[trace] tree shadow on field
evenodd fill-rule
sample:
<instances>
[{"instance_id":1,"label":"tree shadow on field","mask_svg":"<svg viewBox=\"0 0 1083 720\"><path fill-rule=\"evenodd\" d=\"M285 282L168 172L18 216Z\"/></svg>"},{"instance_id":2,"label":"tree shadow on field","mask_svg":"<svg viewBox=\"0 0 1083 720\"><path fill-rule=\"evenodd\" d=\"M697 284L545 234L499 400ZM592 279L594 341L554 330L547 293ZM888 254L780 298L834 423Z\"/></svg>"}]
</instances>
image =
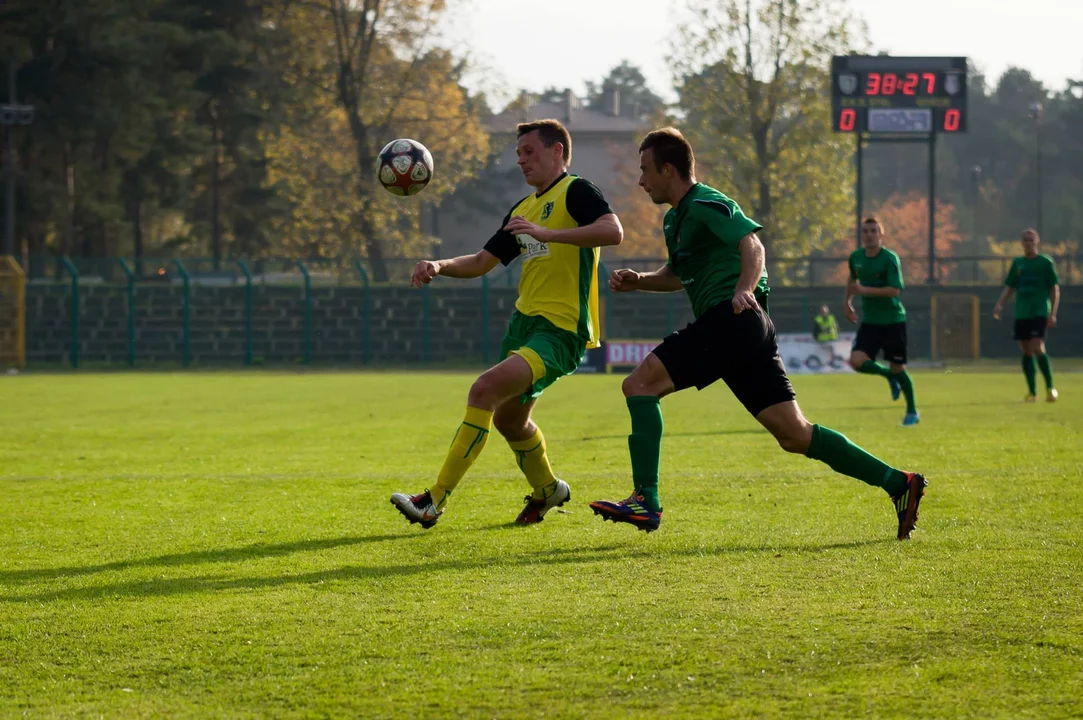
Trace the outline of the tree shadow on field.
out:
<instances>
[{"instance_id":1,"label":"tree shadow on field","mask_svg":"<svg viewBox=\"0 0 1083 720\"><path fill-rule=\"evenodd\" d=\"M314 585L338 581L364 583L368 581L398 577L425 576L429 579L434 575L462 571L604 564L618 561L727 555L770 554L774 556L850 549L896 542L892 539L877 539L823 544L805 543L795 545L725 546L678 549L618 544L594 547L552 548L516 554L501 554L483 558L435 563L424 561L413 564L358 566L347 566L298 574L255 577L228 577L220 575L204 575L192 577L143 579L92 587L74 588L31 594L0 597L0 602L13 603L33 602L119 600L237 591L247 592L301 585Z\"/></svg>"},{"instance_id":2,"label":"tree shadow on field","mask_svg":"<svg viewBox=\"0 0 1083 720\"><path fill-rule=\"evenodd\" d=\"M0 571L0 583L82 576L107 571L125 570L131 568L184 565L206 563L235 562L286 555L299 552L317 551L368 543L403 539L404 535L370 535L306 540L277 544L257 544L240 547L193 551L138 559L120 560L108 563L78 567L66 567Z\"/></svg>"},{"instance_id":3,"label":"tree shadow on field","mask_svg":"<svg viewBox=\"0 0 1083 720\"><path fill-rule=\"evenodd\" d=\"M767 431L761 427L756 427L754 428L693 432L668 432L664 434L664 438L685 437L703 437L733 435L748 434L763 434ZM627 439L628 434L620 435L586 436L579 439L584 442L588 441L618 439Z\"/></svg>"}]
</instances>

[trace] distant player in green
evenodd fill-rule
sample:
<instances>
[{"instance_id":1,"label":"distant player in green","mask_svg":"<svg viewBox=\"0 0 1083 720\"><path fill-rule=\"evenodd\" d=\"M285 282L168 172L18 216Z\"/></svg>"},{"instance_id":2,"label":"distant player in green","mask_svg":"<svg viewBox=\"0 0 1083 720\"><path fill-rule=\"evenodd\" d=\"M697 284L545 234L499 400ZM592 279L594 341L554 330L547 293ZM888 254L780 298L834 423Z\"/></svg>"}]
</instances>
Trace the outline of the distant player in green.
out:
<instances>
[{"instance_id":1,"label":"distant player in green","mask_svg":"<svg viewBox=\"0 0 1083 720\"><path fill-rule=\"evenodd\" d=\"M1014 339L1018 341L1023 353L1022 364L1028 387L1026 402L1036 402L1036 383L1035 360L1046 384L1048 402L1055 402L1059 394L1054 387L1051 367L1044 343L1046 329L1056 327L1060 295L1059 280L1053 259L1047 255L1038 253L1040 238L1036 230L1026 229L1022 235L1023 256L1015 258L1005 280L1005 287L993 310L993 317L999 320L1004 305L1014 293L1016 297L1014 312Z\"/></svg>"},{"instance_id":2,"label":"distant player in green","mask_svg":"<svg viewBox=\"0 0 1083 720\"><path fill-rule=\"evenodd\" d=\"M696 320L664 339L623 382L622 388L632 420L629 441L634 491L626 500L591 502L592 510L604 519L628 523L648 532L659 528L662 514L658 490L663 423L660 398L692 386L702 390L721 378L745 407L775 438L784 450L824 462L832 469L884 489L892 499L898 522L897 538L907 540L917 520L919 503L927 483L921 475L892 468L833 430L807 422L800 409L777 348L775 330L767 311L768 287L764 247L755 233L763 228L743 214L738 204L718 191L696 181L692 148L677 129L666 128L649 133L640 145L641 175L639 182L654 203L672 205L662 222L669 260L660 270L644 273L622 268L613 272L608 285L614 292L688 292Z\"/></svg>"},{"instance_id":3,"label":"distant player in green","mask_svg":"<svg viewBox=\"0 0 1083 720\"><path fill-rule=\"evenodd\" d=\"M906 311L899 297L904 286L900 260L897 254L883 246L883 228L877 218L865 218L862 227L862 248L854 251L849 258L849 279L845 295L845 316L851 322L858 322L852 299L855 295L862 298L862 318L852 349L850 364L859 373L879 375L886 378L890 384L893 400L897 400L900 393L905 396L907 407L902 426L911 426L919 423L912 380L906 369L907 355ZM886 367L875 360L881 349L890 366Z\"/></svg>"}]
</instances>

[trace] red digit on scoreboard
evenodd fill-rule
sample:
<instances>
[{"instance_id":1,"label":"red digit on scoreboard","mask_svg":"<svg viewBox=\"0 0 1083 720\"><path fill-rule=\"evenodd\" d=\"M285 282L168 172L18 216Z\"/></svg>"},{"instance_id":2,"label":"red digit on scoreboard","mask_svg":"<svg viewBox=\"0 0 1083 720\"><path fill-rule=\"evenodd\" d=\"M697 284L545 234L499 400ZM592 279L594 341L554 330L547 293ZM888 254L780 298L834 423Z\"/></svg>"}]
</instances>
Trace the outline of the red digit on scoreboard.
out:
<instances>
[{"instance_id":1,"label":"red digit on scoreboard","mask_svg":"<svg viewBox=\"0 0 1083 720\"><path fill-rule=\"evenodd\" d=\"M898 78L895 73L887 73L883 76L882 91L882 95L893 95L896 93Z\"/></svg>"},{"instance_id":2,"label":"red digit on scoreboard","mask_svg":"<svg viewBox=\"0 0 1083 720\"><path fill-rule=\"evenodd\" d=\"M925 94L930 95L935 95L935 86L936 74L927 72L922 74L922 80L925 84Z\"/></svg>"},{"instance_id":3,"label":"red digit on scoreboard","mask_svg":"<svg viewBox=\"0 0 1083 720\"><path fill-rule=\"evenodd\" d=\"M916 90L919 83L919 75L916 73L906 73L905 80L902 84L902 92L904 95L911 96L915 95Z\"/></svg>"},{"instance_id":4,"label":"red digit on scoreboard","mask_svg":"<svg viewBox=\"0 0 1083 720\"><path fill-rule=\"evenodd\" d=\"M867 78L866 95L873 96L880 94L881 86L881 73L868 73Z\"/></svg>"},{"instance_id":5,"label":"red digit on scoreboard","mask_svg":"<svg viewBox=\"0 0 1083 720\"><path fill-rule=\"evenodd\" d=\"M959 109L952 108L945 111L943 129L947 132L954 132L959 131L961 119L961 113Z\"/></svg>"},{"instance_id":6,"label":"red digit on scoreboard","mask_svg":"<svg viewBox=\"0 0 1083 720\"><path fill-rule=\"evenodd\" d=\"M856 123L856 110L852 108L845 108L840 112L839 123L839 130L845 132L850 132L854 131Z\"/></svg>"}]
</instances>

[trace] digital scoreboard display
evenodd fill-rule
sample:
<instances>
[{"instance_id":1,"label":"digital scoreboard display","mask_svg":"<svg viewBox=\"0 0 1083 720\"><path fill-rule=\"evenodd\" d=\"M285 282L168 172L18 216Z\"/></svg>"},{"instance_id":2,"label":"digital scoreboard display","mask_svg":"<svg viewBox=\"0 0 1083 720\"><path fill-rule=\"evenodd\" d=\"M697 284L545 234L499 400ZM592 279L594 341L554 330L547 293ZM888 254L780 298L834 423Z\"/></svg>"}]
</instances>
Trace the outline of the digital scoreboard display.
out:
<instances>
[{"instance_id":1,"label":"digital scoreboard display","mask_svg":"<svg viewBox=\"0 0 1083 720\"><path fill-rule=\"evenodd\" d=\"M850 55L833 57L831 66L833 131L847 133L926 135L937 133L965 132L967 128L967 59L963 57L903 57Z\"/></svg>"}]
</instances>

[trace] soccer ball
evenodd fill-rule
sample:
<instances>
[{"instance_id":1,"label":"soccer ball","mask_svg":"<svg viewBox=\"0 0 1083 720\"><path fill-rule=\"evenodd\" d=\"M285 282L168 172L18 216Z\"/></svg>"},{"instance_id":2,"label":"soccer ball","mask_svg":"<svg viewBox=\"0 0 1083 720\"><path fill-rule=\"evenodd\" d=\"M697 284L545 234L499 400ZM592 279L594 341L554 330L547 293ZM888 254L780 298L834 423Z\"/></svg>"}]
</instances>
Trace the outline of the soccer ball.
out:
<instances>
[{"instance_id":1,"label":"soccer ball","mask_svg":"<svg viewBox=\"0 0 1083 720\"><path fill-rule=\"evenodd\" d=\"M433 170L433 159L427 148L416 140L401 138L390 142L379 153L377 163L377 176L383 187L393 194L400 196L407 196L416 194L423 190L432 178Z\"/></svg>"}]
</instances>

